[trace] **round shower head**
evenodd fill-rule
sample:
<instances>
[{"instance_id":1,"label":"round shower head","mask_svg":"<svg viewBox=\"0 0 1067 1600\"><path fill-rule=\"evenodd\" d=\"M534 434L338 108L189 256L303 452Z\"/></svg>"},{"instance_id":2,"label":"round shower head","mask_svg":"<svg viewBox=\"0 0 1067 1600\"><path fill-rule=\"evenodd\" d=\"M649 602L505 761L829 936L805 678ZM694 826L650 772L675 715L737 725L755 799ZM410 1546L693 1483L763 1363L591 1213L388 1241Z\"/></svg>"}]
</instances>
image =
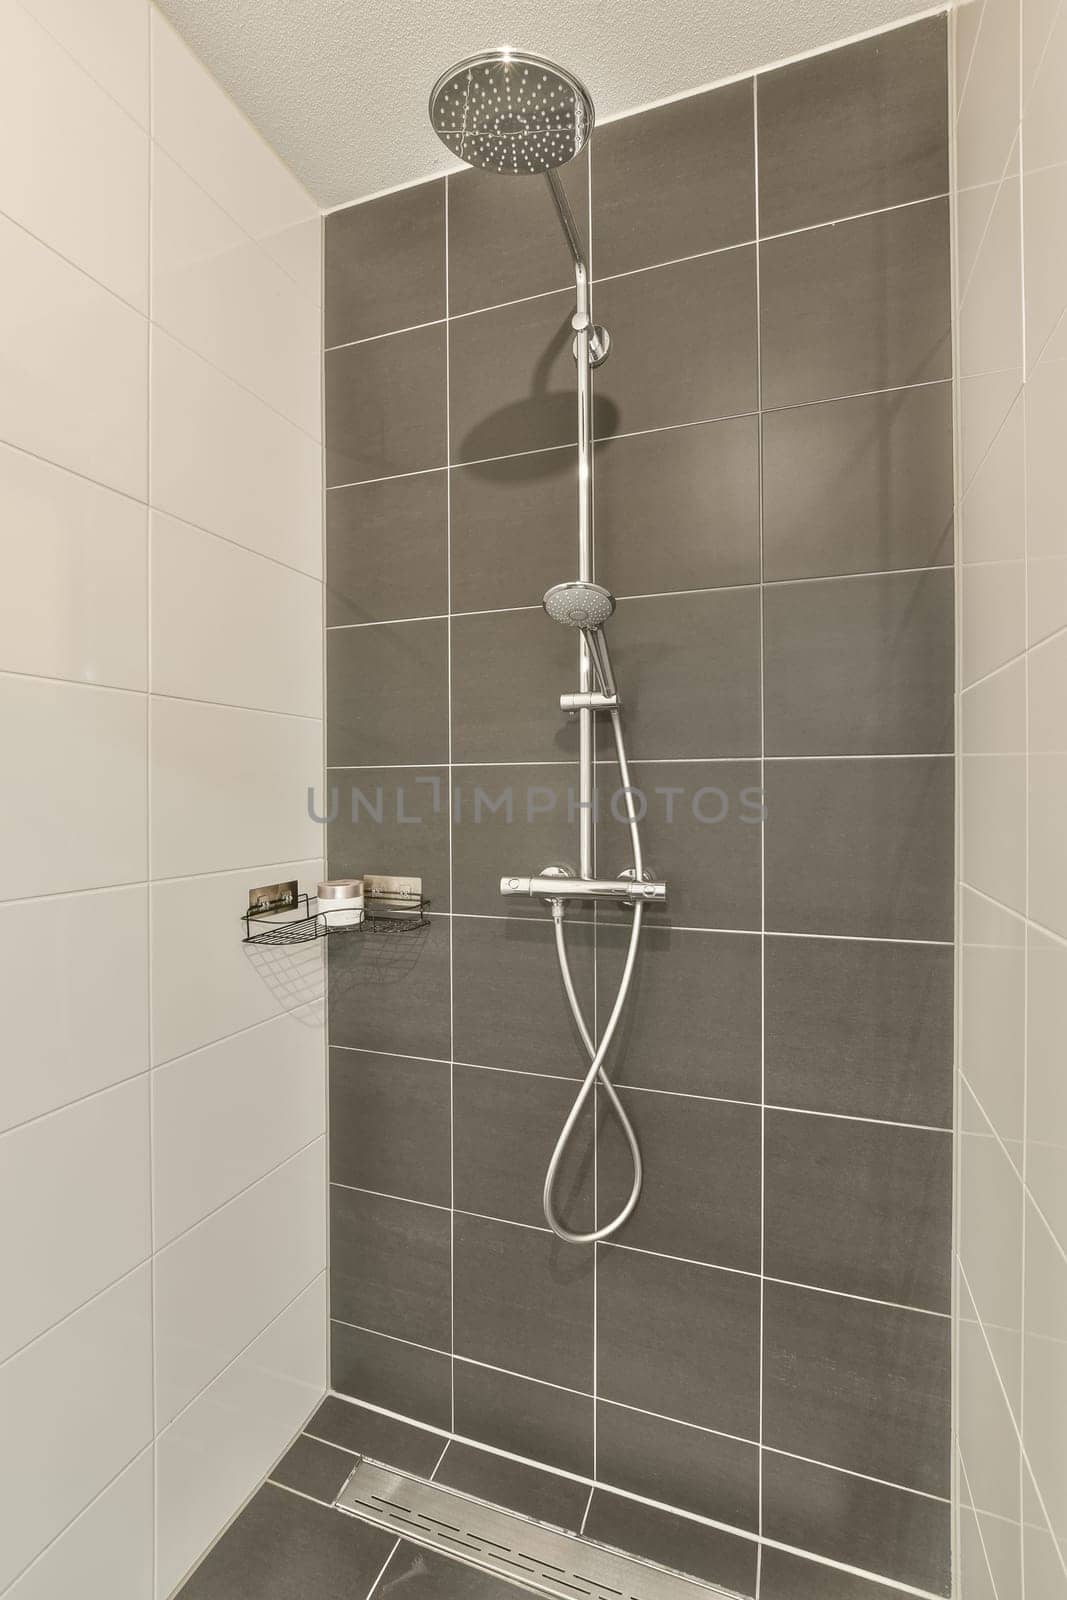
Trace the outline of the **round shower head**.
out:
<instances>
[{"instance_id":1,"label":"round shower head","mask_svg":"<svg viewBox=\"0 0 1067 1600\"><path fill-rule=\"evenodd\" d=\"M574 159L584 147L593 130L594 110L591 98L579 80L565 70L537 56L504 49L484 53L455 65L439 78L430 96L430 120L437 135L454 154L471 166L518 176L546 173Z\"/></svg>"},{"instance_id":2,"label":"round shower head","mask_svg":"<svg viewBox=\"0 0 1067 1600\"><path fill-rule=\"evenodd\" d=\"M550 618L567 626L590 629L600 628L613 614L616 604L614 596L600 585L583 581L573 581L556 585L549 589L543 598L543 607Z\"/></svg>"}]
</instances>

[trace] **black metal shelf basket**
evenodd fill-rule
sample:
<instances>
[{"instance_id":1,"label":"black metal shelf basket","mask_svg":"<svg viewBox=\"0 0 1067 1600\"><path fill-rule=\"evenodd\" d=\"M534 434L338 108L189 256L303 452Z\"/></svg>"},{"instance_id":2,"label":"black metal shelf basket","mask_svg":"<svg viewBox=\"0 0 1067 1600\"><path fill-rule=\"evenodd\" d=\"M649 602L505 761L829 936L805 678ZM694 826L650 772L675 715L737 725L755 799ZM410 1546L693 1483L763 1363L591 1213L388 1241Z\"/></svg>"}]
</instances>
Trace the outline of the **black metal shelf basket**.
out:
<instances>
[{"instance_id":1,"label":"black metal shelf basket","mask_svg":"<svg viewBox=\"0 0 1067 1600\"><path fill-rule=\"evenodd\" d=\"M430 901L423 896L409 895L377 896L365 907L362 921L342 924L331 923L327 915L318 909L317 898L301 893L297 913L265 913L245 912L241 919L245 927L244 942L279 946L300 944L319 938L358 933L384 935L407 933L428 926Z\"/></svg>"}]
</instances>

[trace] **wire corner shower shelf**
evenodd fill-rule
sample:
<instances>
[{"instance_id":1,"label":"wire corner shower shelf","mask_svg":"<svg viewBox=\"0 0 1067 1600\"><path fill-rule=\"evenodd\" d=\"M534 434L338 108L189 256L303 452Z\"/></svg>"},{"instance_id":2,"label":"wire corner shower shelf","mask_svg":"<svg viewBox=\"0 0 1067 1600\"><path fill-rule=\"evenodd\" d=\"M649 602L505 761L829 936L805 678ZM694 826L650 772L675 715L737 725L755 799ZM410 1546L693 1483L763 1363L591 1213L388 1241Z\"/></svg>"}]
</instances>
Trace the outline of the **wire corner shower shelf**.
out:
<instances>
[{"instance_id":1,"label":"wire corner shower shelf","mask_svg":"<svg viewBox=\"0 0 1067 1600\"><path fill-rule=\"evenodd\" d=\"M331 922L327 914L319 910L317 899L305 893L300 895L296 914L247 911L240 917L245 929L243 943L279 946L302 944L316 939L348 934L397 935L429 926L429 898L403 894L375 897L358 921L342 923Z\"/></svg>"}]
</instances>

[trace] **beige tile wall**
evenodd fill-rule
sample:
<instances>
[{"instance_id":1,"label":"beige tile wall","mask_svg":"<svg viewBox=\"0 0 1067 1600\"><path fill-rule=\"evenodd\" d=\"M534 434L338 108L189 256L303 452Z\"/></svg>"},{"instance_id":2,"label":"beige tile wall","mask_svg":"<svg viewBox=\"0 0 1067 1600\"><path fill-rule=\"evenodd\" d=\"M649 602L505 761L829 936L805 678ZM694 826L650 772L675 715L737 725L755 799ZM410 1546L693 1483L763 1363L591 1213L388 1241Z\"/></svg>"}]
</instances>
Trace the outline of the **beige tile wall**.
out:
<instances>
[{"instance_id":1,"label":"beige tile wall","mask_svg":"<svg viewBox=\"0 0 1067 1600\"><path fill-rule=\"evenodd\" d=\"M961 1504L957 1572L960 1600L1063 1600L1067 1592L1067 489L1067 6L1062 0L966 0L955 12L959 477L960 891L957 1444Z\"/></svg>"}]
</instances>

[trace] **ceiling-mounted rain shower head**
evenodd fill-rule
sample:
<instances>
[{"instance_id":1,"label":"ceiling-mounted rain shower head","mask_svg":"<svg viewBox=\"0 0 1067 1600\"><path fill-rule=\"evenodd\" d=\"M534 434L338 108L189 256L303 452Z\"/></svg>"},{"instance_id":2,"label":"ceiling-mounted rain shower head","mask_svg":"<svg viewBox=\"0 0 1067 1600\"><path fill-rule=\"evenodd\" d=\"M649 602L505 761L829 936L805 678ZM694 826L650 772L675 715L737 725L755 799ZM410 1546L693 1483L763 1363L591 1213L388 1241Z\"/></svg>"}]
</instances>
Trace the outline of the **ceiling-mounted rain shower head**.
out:
<instances>
[{"instance_id":1,"label":"ceiling-mounted rain shower head","mask_svg":"<svg viewBox=\"0 0 1067 1600\"><path fill-rule=\"evenodd\" d=\"M503 49L484 53L455 65L439 78L430 96L430 117L433 128L445 145L466 164L500 173L521 176L546 173L574 159L586 145L594 126L593 102L583 85L569 72L537 56Z\"/></svg>"},{"instance_id":2,"label":"ceiling-mounted rain shower head","mask_svg":"<svg viewBox=\"0 0 1067 1600\"><path fill-rule=\"evenodd\" d=\"M573 581L556 585L549 589L543 597L543 608L551 619L568 626L586 629L598 629L613 615L616 605L615 597L602 586L587 581Z\"/></svg>"}]
</instances>

